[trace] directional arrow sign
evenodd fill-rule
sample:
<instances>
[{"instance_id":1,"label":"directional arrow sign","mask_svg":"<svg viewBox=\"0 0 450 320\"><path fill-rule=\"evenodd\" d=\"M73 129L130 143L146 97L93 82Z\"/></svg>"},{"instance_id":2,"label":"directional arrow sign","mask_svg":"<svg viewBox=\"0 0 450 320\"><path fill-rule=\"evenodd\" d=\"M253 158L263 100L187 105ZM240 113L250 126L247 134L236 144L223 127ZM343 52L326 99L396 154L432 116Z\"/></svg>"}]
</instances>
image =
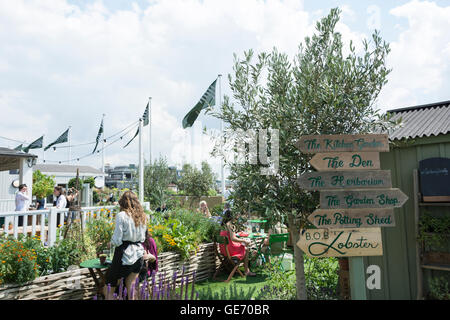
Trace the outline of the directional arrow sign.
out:
<instances>
[{"instance_id":1,"label":"directional arrow sign","mask_svg":"<svg viewBox=\"0 0 450 320\"><path fill-rule=\"evenodd\" d=\"M368 171L333 171L311 172L302 174L298 180L298 183L301 188L309 190L338 189L363 188L392 188L391 177L390 170L370 170Z\"/></svg>"},{"instance_id":2,"label":"directional arrow sign","mask_svg":"<svg viewBox=\"0 0 450 320\"><path fill-rule=\"evenodd\" d=\"M318 209L308 216L309 221L318 228L346 228L375 227L395 227L395 220L394 209L380 209L374 208L372 209Z\"/></svg>"},{"instance_id":3,"label":"directional arrow sign","mask_svg":"<svg viewBox=\"0 0 450 320\"><path fill-rule=\"evenodd\" d=\"M362 228L360 229L306 229L304 233L300 233L300 239L297 243L297 246L310 257L338 257L361 256L378 256L383 255L382 245L381 228Z\"/></svg>"},{"instance_id":4,"label":"directional arrow sign","mask_svg":"<svg viewBox=\"0 0 450 320\"><path fill-rule=\"evenodd\" d=\"M350 209L373 208L399 208L409 199L399 188L392 188L390 189L353 190L322 191L320 195L320 205L321 209L333 209L337 208Z\"/></svg>"},{"instance_id":5,"label":"directional arrow sign","mask_svg":"<svg viewBox=\"0 0 450 320\"><path fill-rule=\"evenodd\" d=\"M357 170L380 169L379 152L341 152L339 153L319 153L313 156L313 157L309 162L315 169L319 171L330 170Z\"/></svg>"},{"instance_id":6,"label":"directional arrow sign","mask_svg":"<svg viewBox=\"0 0 450 320\"><path fill-rule=\"evenodd\" d=\"M376 152L389 152L389 143L387 134L368 134L366 135L313 135L301 136L295 145L304 153L336 152L365 152L369 151Z\"/></svg>"}]
</instances>

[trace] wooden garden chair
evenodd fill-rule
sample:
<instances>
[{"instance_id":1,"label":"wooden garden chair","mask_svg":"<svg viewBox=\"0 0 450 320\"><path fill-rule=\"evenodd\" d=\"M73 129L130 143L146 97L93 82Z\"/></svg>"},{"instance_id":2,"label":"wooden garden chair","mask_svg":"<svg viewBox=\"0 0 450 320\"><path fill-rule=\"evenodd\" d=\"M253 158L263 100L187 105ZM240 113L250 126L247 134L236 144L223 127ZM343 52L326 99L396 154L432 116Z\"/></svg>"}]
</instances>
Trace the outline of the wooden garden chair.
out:
<instances>
[{"instance_id":1,"label":"wooden garden chair","mask_svg":"<svg viewBox=\"0 0 450 320\"><path fill-rule=\"evenodd\" d=\"M229 241L227 236L218 235L214 244L216 255L220 261L220 264L215 273L213 279L215 280L217 275L220 271L222 269L230 271L228 278L224 282L228 283L237 271L242 278L245 275L238 269L243 263L243 259L241 260L235 256L230 256L228 248ZM225 246L226 256L222 254L218 248L217 244Z\"/></svg>"}]
</instances>

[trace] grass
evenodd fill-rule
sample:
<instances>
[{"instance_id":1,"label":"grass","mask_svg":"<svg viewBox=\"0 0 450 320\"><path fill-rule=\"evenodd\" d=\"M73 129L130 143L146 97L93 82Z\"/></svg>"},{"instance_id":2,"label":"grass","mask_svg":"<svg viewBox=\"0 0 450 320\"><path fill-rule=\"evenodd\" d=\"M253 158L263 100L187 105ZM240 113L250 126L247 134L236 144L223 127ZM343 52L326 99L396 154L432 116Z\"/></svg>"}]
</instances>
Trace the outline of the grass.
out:
<instances>
[{"instance_id":1,"label":"grass","mask_svg":"<svg viewBox=\"0 0 450 320\"><path fill-rule=\"evenodd\" d=\"M250 290L254 290L253 294L248 298L255 298L260 291L267 283L267 276L262 274L258 273L253 277L240 277L239 275L235 275L228 284L223 281L226 280L229 274L222 273L217 276L216 280L210 279L196 283L195 286L195 290L198 292L202 291L206 292L209 287L213 293L219 294L225 290L229 293L230 287L236 287L236 292L242 292L246 296Z\"/></svg>"}]
</instances>

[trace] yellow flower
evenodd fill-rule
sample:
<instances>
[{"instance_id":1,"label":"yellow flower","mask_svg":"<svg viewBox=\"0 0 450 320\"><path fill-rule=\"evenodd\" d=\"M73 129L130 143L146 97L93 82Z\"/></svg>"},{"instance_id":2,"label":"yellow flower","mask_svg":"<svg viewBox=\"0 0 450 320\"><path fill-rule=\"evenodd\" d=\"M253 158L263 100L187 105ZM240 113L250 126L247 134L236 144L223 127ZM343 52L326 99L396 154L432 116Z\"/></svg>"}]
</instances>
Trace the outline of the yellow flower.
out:
<instances>
[{"instance_id":1,"label":"yellow flower","mask_svg":"<svg viewBox=\"0 0 450 320\"><path fill-rule=\"evenodd\" d=\"M2 261L3 264L7 262L3 260Z\"/></svg>"}]
</instances>

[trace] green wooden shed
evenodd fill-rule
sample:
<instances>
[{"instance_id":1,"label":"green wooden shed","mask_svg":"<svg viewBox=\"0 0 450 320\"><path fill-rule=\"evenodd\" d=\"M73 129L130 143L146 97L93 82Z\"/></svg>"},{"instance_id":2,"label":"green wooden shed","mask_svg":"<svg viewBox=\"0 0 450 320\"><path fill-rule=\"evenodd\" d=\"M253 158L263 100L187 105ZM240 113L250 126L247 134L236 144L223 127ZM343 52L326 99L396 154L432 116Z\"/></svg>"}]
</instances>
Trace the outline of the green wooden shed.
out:
<instances>
[{"instance_id":1,"label":"green wooden shed","mask_svg":"<svg viewBox=\"0 0 450 320\"><path fill-rule=\"evenodd\" d=\"M400 188L409 198L403 207L395 210L396 227L382 227L383 256L349 258L351 298L358 300L378 300L406 299L410 300L421 299L427 295L429 288L428 284L431 277L442 276L450 280L450 265L425 266L420 258L421 250L417 245L417 216L422 214L426 211L439 215L450 215L450 203L442 203L426 204L422 203L413 172L419 168L419 161L430 158L450 158L450 101L442 102L387 111L392 114L394 119L402 118L403 125L389 134L391 144L390 153L380 153L381 169L391 170L393 188ZM371 274L369 266L378 266L380 271L381 279L379 288L368 288L367 281Z\"/></svg>"}]
</instances>

